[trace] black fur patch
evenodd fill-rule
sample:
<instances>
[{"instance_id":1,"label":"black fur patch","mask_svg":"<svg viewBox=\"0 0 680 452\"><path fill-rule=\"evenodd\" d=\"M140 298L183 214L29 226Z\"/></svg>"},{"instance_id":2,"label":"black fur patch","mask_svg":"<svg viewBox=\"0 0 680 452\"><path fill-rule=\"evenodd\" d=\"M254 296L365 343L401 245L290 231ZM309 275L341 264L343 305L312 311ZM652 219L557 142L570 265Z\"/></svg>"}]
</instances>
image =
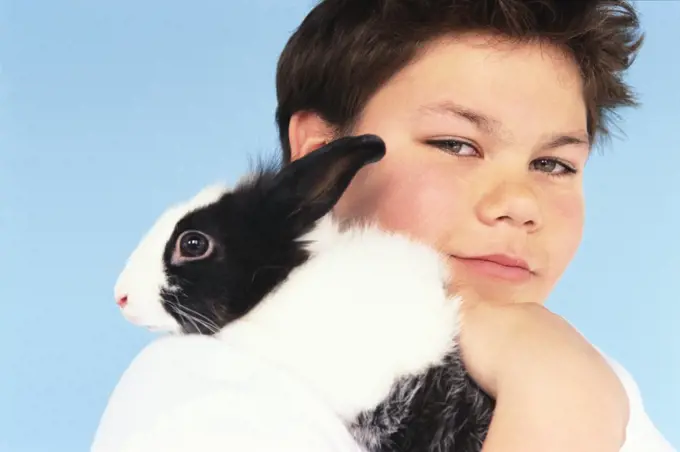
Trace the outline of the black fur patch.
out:
<instances>
[{"instance_id":1,"label":"black fur patch","mask_svg":"<svg viewBox=\"0 0 680 452\"><path fill-rule=\"evenodd\" d=\"M261 300L286 278L290 272L308 259L308 253L297 239L310 230L314 223L304 224L289 220L287 211L279 205L268 202L272 181L278 172L275 168L262 168L253 180L226 194L217 202L188 214L178 223L165 251L164 262L169 283L180 288L177 292L164 292L165 308L182 326L186 333L210 334L246 314ZM216 248L210 257L181 265L172 265L171 258L176 240L185 230L198 230L212 237ZM181 315L182 307L193 317Z\"/></svg>"},{"instance_id":2,"label":"black fur patch","mask_svg":"<svg viewBox=\"0 0 680 452\"><path fill-rule=\"evenodd\" d=\"M290 272L308 259L308 253L299 239L313 228L318 220L331 211L358 171L365 166L381 159L385 153L385 144L379 137L372 135L340 138L285 166L261 164L252 177L214 203L191 212L178 222L164 252L163 260L168 281L177 290L166 290L161 293L165 310L179 322L185 333L213 334L230 322L246 314L287 277ZM171 260L177 239L186 230L197 230L211 237L215 246L214 252L207 258L175 265Z\"/></svg>"},{"instance_id":3,"label":"black fur patch","mask_svg":"<svg viewBox=\"0 0 680 452\"><path fill-rule=\"evenodd\" d=\"M439 365L431 367L425 374L404 377L395 384L386 400L373 410L361 414L354 424L350 426L353 435L372 452L479 452L488 431L495 403L467 374L457 351L452 351Z\"/></svg>"}]
</instances>

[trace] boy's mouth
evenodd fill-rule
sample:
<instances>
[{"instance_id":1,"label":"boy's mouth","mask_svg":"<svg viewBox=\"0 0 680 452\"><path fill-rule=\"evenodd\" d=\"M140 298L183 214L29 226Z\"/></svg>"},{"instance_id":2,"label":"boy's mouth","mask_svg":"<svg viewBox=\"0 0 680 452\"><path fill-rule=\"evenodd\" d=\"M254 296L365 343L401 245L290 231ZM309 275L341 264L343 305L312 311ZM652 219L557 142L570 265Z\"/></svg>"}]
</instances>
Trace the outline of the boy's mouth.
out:
<instances>
[{"instance_id":1,"label":"boy's mouth","mask_svg":"<svg viewBox=\"0 0 680 452\"><path fill-rule=\"evenodd\" d=\"M500 254L493 255L473 256L462 256L450 255L454 260L472 272L488 277L497 278L513 282L525 282L536 274L532 271L527 262L522 259Z\"/></svg>"}]
</instances>

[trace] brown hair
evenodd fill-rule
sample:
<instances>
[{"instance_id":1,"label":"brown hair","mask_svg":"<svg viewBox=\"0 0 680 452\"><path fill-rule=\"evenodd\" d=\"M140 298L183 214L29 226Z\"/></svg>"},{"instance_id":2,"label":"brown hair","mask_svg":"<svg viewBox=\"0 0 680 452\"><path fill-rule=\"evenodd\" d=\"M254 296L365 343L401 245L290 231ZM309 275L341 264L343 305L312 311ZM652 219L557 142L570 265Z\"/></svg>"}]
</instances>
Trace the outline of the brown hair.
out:
<instances>
[{"instance_id":1,"label":"brown hair","mask_svg":"<svg viewBox=\"0 0 680 452\"><path fill-rule=\"evenodd\" d=\"M279 59L276 78L278 104L276 118L285 163L290 160L289 123L293 114L299 111L313 111L341 132L350 128L374 93L413 59L424 45L443 35L471 31L487 31L512 39L528 40L537 39L552 43L566 49L579 65L583 78L588 120L588 130L592 143L599 136L609 136L608 121L618 107L638 105L635 96L623 78L643 41L636 12L626 0L322 0L306 17L287 43Z\"/></svg>"}]
</instances>

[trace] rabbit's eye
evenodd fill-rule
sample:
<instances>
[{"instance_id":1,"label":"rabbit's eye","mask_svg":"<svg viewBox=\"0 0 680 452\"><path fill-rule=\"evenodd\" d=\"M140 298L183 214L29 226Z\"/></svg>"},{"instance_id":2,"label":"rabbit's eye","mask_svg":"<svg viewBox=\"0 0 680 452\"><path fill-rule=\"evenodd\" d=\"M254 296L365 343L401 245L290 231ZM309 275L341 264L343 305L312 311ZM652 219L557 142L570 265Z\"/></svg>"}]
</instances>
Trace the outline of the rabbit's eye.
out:
<instances>
[{"instance_id":1,"label":"rabbit's eye","mask_svg":"<svg viewBox=\"0 0 680 452\"><path fill-rule=\"evenodd\" d=\"M178 238L178 252L180 259L188 260L199 259L207 256L212 250L212 239L203 233L198 231L186 231Z\"/></svg>"}]
</instances>

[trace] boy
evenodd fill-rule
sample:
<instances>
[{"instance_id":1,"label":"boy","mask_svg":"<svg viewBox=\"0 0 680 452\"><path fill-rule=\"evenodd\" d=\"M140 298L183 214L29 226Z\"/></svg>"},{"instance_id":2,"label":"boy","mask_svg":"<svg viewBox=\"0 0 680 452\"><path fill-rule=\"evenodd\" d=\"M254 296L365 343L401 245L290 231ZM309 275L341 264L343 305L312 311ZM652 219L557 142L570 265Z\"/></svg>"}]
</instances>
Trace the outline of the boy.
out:
<instances>
[{"instance_id":1,"label":"boy","mask_svg":"<svg viewBox=\"0 0 680 452\"><path fill-rule=\"evenodd\" d=\"M346 221L370 217L389 229L404 231L449 253L453 278L470 309L464 328L463 351L472 374L482 386L498 397L498 408L484 449L490 451L619 450L628 432L625 450L654 450L656 431L639 432L648 421L640 421L639 406L633 406L629 422L627 397L611 367L571 327L541 307L577 249L583 224L582 173L593 143L607 134L608 113L637 103L623 78L642 42L637 15L629 2L613 0L569 1L496 1L428 0L357 1L325 0L309 13L282 53L277 73L278 103L277 120L285 159L296 159L341 134L378 133L387 143L386 159L361 171L335 211Z\"/></svg>"}]
</instances>

